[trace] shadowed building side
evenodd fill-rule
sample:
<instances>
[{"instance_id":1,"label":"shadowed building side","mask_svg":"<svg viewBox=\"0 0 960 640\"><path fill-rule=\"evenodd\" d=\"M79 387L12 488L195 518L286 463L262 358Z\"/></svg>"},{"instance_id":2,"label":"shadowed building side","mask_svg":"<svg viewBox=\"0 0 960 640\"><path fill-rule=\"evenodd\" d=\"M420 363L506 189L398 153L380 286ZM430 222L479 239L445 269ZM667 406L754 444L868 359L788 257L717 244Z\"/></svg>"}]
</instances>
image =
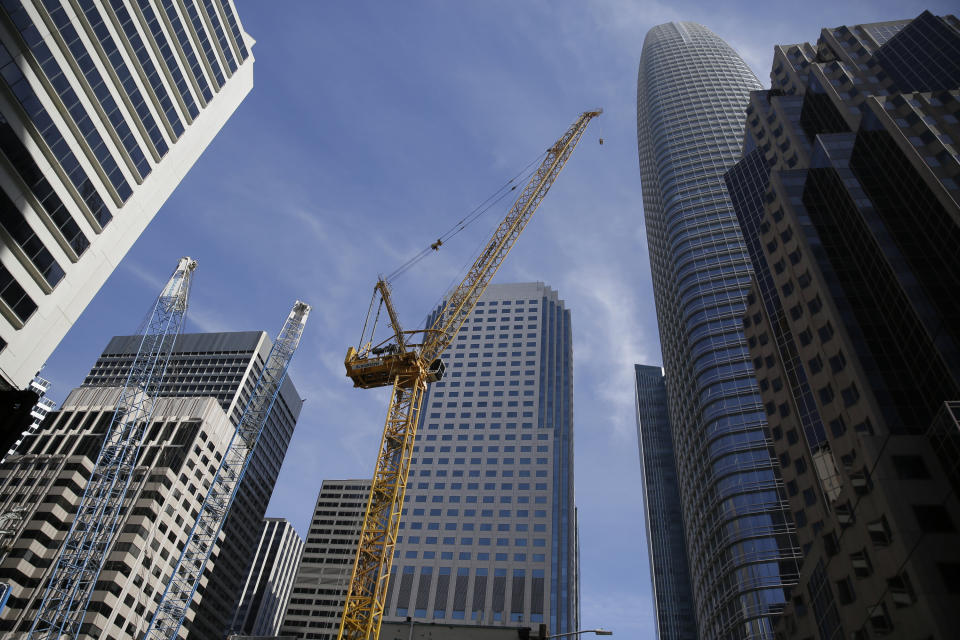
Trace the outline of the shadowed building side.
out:
<instances>
[{"instance_id":1,"label":"shadowed building side","mask_svg":"<svg viewBox=\"0 0 960 640\"><path fill-rule=\"evenodd\" d=\"M678 489L675 457L668 413L665 381L660 367L637 364L635 369L637 412L637 428L642 474L648 550L656 619L657 637L661 640L697 640L697 634L684 534L683 517Z\"/></svg>"}]
</instances>

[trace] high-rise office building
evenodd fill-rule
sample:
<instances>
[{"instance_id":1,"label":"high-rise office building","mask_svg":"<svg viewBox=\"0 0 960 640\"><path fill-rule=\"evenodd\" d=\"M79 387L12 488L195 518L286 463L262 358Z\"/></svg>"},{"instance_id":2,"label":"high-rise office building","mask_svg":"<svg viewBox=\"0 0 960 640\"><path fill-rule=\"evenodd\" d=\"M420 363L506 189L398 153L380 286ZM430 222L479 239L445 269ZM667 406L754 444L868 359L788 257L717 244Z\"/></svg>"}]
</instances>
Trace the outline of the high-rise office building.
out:
<instances>
[{"instance_id":1,"label":"high-rise office building","mask_svg":"<svg viewBox=\"0 0 960 640\"><path fill-rule=\"evenodd\" d=\"M777 627L778 637L791 638L955 637L960 615L960 466L960 253L960 161L954 141L960 138L960 20L923 13L917 19L823 29L818 42L776 47L771 76L774 90L753 92L746 113L748 131L744 158L727 173L727 183L752 257L755 277L743 322L804 557L799 583Z\"/></svg>"},{"instance_id":2,"label":"high-rise office building","mask_svg":"<svg viewBox=\"0 0 960 640\"><path fill-rule=\"evenodd\" d=\"M237 606L249 565L256 551L261 524L303 403L289 375L281 387L223 527L224 539L220 556L214 566L195 617L188 625L191 634L213 638L225 635ZM237 425L272 346L272 341L264 331L180 335L177 339L164 380L158 391L158 397L183 397L204 396L216 398L233 424ZM140 336L118 336L111 340L84 381L84 386L118 386L124 383L140 343Z\"/></svg>"},{"instance_id":3,"label":"high-rise office building","mask_svg":"<svg viewBox=\"0 0 960 640\"><path fill-rule=\"evenodd\" d=\"M253 86L251 40L242 30L232 0L105 0L72 4L55 0L0 0L0 248L0 388L25 388L145 227Z\"/></svg>"},{"instance_id":4,"label":"high-rise office building","mask_svg":"<svg viewBox=\"0 0 960 640\"><path fill-rule=\"evenodd\" d=\"M247 575L240 601L231 624L231 634L255 636L273 636L278 633L286 610L303 549L303 541L289 521L281 518L265 518L256 552Z\"/></svg>"},{"instance_id":5,"label":"high-rise office building","mask_svg":"<svg viewBox=\"0 0 960 640\"><path fill-rule=\"evenodd\" d=\"M683 525L683 515L680 504L676 464L669 419L667 396L664 376L660 367L639 364L635 366L638 441L641 461L648 551L658 640L696 640L697 636Z\"/></svg>"},{"instance_id":6,"label":"high-rise office building","mask_svg":"<svg viewBox=\"0 0 960 640\"><path fill-rule=\"evenodd\" d=\"M556 292L542 283L490 285L443 358L447 364L445 378L427 388L414 452L388 593L385 620L466 621L487 625L548 624L551 634L577 630L579 596L573 480L572 350L570 313Z\"/></svg>"},{"instance_id":7,"label":"high-rise office building","mask_svg":"<svg viewBox=\"0 0 960 640\"><path fill-rule=\"evenodd\" d=\"M371 485L371 480L325 480L320 490L287 609L281 628L281 635L314 640L335 640L338 634Z\"/></svg>"},{"instance_id":8,"label":"high-rise office building","mask_svg":"<svg viewBox=\"0 0 960 640\"><path fill-rule=\"evenodd\" d=\"M692 587L699 633L710 638L772 638L773 620L785 605L785 590L796 582L799 556L777 465L768 450L766 420L741 323L751 276L750 259L723 180L724 172L740 159L744 131L743 114L750 93L761 85L734 50L707 28L695 23L676 22L653 27L645 38L639 67L637 112L639 153L644 211L664 367L667 396Z\"/></svg>"},{"instance_id":9,"label":"high-rise office building","mask_svg":"<svg viewBox=\"0 0 960 640\"><path fill-rule=\"evenodd\" d=\"M127 496L128 507L117 525L117 534L109 550L80 631L82 637L137 638L143 634L181 549L194 524L190 515L199 509L205 495L196 488L212 481L217 466L214 457L223 455L233 427L220 406L211 398L160 398L145 432L145 438ZM6 555L0 563L0 579L11 586L10 597L0 617L0 626L5 638L25 638L35 618L60 547L79 503L112 419L122 389L115 387L83 387L73 390L59 410L49 415L42 429L25 437L21 451L0 465L0 514L17 518L9 539L2 542ZM195 616L194 606L187 609L187 620ZM186 627L182 627L178 637L186 638ZM202 597L198 591L194 603Z\"/></svg>"}]
</instances>

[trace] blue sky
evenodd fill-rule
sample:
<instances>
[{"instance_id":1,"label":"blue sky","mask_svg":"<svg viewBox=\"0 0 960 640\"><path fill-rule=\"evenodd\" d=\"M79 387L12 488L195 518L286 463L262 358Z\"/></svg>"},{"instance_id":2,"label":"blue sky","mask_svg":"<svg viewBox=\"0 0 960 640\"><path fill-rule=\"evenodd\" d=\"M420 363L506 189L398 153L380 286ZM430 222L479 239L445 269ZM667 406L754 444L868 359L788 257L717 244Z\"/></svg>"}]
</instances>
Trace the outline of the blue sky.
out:
<instances>
[{"instance_id":1,"label":"blue sky","mask_svg":"<svg viewBox=\"0 0 960 640\"><path fill-rule=\"evenodd\" d=\"M574 317L576 485L581 525L583 627L611 627L621 639L654 637L633 402L632 363L661 363L644 231L636 143L636 72L644 35L651 26L673 20L691 20L707 25L736 49L767 84L773 44L815 41L822 27L912 17L926 8L943 15L951 3L903 1L725 2L528 1L422 2L277 2L237 0L240 19L255 40L255 87L51 357L42 374L55 384L51 396L59 402L79 383L111 336L133 332L181 254L199 259L188 319L189 331L265 330L275 336L295 299L309 301L314 308L290 373L306 402L267 515L289 518L303 535L322 479L370 477L388 399L384 392L355 390L344 376L342 362L347 346L357 342L377 273L387 273L428 244L550 145L583 110L604 107L494 281L543 281L558 290ZM506 210L507 202L396 282L395 298L405 325L416 327Z\"/></svg>"}]
</instances>

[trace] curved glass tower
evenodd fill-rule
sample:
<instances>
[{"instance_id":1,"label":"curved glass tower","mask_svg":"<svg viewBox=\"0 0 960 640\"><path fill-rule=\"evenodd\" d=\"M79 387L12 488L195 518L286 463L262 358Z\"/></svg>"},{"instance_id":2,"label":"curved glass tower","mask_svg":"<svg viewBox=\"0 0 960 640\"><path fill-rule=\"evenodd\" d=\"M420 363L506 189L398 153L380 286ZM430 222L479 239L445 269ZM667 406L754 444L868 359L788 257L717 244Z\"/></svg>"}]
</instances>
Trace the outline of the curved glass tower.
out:
<instances>
[{"instance_id":1,"label":"curved glass tower","mask_svg":"<svg viewBox=\"0 0 960 640\"><path fill-rule=\"evenodd\" d=\"M704 638L772 638L772 618L783 608L788 587L796 583L799 557L778 465L769 452L765 413L744 337L742 320L751 276L751 263L723 180L724 172L740 159L749 92L762 86L740 57L710 30L696 23L676 22L653 27L645 38L638 74L638 143L645 217L692 586L699 630Z\"/></svg>"}]
</instances>

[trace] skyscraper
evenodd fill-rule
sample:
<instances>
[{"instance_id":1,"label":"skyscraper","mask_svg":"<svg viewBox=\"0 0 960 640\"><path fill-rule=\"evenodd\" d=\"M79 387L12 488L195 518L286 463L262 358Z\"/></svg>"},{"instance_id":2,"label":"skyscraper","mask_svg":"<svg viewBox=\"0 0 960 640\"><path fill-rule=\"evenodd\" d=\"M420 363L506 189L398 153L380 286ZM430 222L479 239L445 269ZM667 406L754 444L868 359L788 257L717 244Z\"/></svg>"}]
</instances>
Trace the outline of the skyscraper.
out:
<instances>
[{"instance_id":1,"label":"skyscraper","mask_svg":"<svg viewBox=\"0 0 960 640\"><path fill-rule=\"evenodd\" d=\"M0 11L0 238L0 388L24 388L190 168L253 86L250 38L243 32L231 0L108 0L78 4L47 0L32 2L1 0Z\"/></svg>"},{"instance_id":2,"label":"skyscraper","mask_svg":"<svg viewBox=\"0 0 960 640\"><path fill-rule=\"evenodd\" d=\"M212 458L223 455L233 427L220 406L211 398L158 399L144 441L127 496L128 506L117 526L117 533L95 587L80 631L81 637L136 638L143 634L181 547L194 524L189 514L198 510L205 495L195 487L211 481L217 468ZM49 576L103 442L122 389L115 387L81 387L72 391L59 410L50 414L42 429L25 437L20 452L0 465L0 513L19 519L10 540L3 540L4 557L0 563L0 577L13 588L0 622L4 637L24 638L33 623ZM187 611L188 620L196 614L194 606ZM186 637L184 626L178 637ZM214 565L219 555L214 549ZM202 596L196 593L194 603Z\"/></svg>"},{"instance_id":3,"label":"skyscraper","mask_svg":"<svg viewBox=\"0 0 960 640\"><path fill-rule=\"evenodd\" d=\"M274 636L279 632L297 572L303 548L303 541L289 521L281 518L265 518L257 549L246 578L238 607L234 613L230 633L253 636Z\"/></svg>"},{"instance_id":4,"label":"skyscraper","mask_svg":"<svg viewBox=\"0 0 960 640\"><path fill-rule=\"evenodd\" d=\"M648 551L656 617L658 640L697 640L696 623L691 590L677 475L667 404L665 381L660 367L645 365L635 365L638 439L643 473L643 485Z\"/></svg>"},{"instance_id":5,"label":"skyscraper","mask_svg":"<svg viewBox=\"0 0 960 640\"><path fill-rule=\"evenodd\" d=\"M282 635L315 640L335 640L338 634L357 547L359 543L367 501L372 483L368 480L324 480L321 486L299 568L296 575L291 596L281 628Z\"/></svg>"},{"instance_id":6,"label":"skyscraper","mask_svg":"<svg viewBox=\"0 0 960 640\"><path fill-rule=\"evenodd\" d=\"M960 469L957 465L960 435L960 256L956 249L960 236L960 163L954 141L960 137L960 20L923 13L917 19L822 29L818 43L776 46L771 76L775 90L752 92L746 114L748 132L745 157L727 173L727 183L752 257L755 277L743 322L804 556L800 579L776 632L786 638L955 637L960 589Z\"/></svg>"},{"instance_id":7,"label":"skyscraper","mask_svg":"<svg viewBox=\"0 0 960 640\"><path fill-rule=\"evenodd\" d=\"M552 634L577 630L579 596L573 480L572 350L570 313L556 292L542 283L490 285L444 357L447 366L444 380L430 385L425 398L405 497L404 518L398 538L384 619L403 620L407 616L422 620L517 626L521 623L547 623Z\"/></svg>"},{"instance_id":8,"label":"skyscraper","mask_svg":"<svg viewBox=\"0 0 960 640\"><path fill-rule=\"evenodd\" d=\"M691 583L700 635L713 638L772 638L772 620L785 606L785 589L796 582L798 554L777 464L768 451L765 415L743 333L742 319L752 270L750 260L722 177L740 157L744 130L743 115L750 91L761 89L758 80L734 51L710 30L695 23L675 22L653 27L645 38L638 74L638 141L645 219L665 374L668 405L686 536Z\"/></svg>"},{"instance_id":9,"label":"skyscraper","mask_svg":"<svg viewBox=\"0 0 960 640\"><path fill-rule=\"evenodd\" d=\"M247 570L256 550L262 521L303 403L289 375L284 381L223 527L224 537L221 553L213 568L200 605L192 622L186 623L190 632L205 637L219 637L226 634L242 590ZM183 397L204 396L216 398L234 426L238 423L252 390L272 347L272 341L264 331L180 335L170 359L167 374L158 392L158 397ZM84 381L84 386L122 386L139 346L139 336L119 336L112 339Z\"/></svg>"}]
</instances>

